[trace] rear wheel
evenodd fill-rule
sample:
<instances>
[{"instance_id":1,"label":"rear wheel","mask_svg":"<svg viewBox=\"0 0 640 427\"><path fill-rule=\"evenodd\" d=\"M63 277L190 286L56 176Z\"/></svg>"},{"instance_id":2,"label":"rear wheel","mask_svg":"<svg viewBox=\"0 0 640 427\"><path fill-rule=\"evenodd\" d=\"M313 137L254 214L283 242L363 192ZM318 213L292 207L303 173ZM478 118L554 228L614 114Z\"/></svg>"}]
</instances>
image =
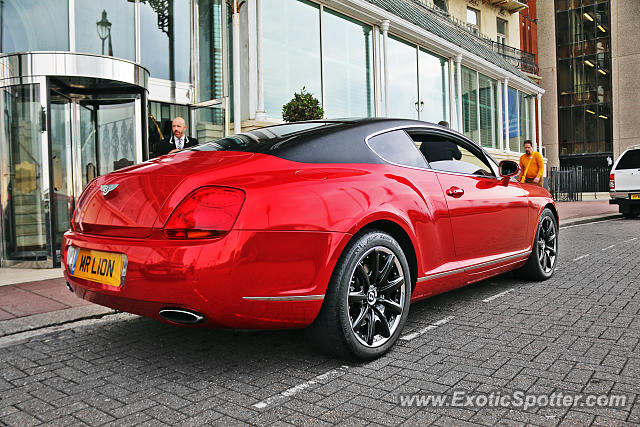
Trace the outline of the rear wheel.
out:
<instances>
[{"instance_id":1,"label":"rear wheel","mask_svg":"<svg viewBox=\"0 0 640 427\"><path fill-rule=\"evenodd\" d=\"M411 290L411 279L407 261L402 249L395 239L385 233L377 231L369 231L353 239L346 247L337 264L328 287L324 303L316 321L308 330L309 339L317 347L326 352L339 357L369 360L380 356L388 351L397 340L408 315Z\"/></svg>"},{"instance_id":2,"label":"rear wheel","mask_svg":"<svg viewBox=\"0 0 640 427\"><path fill-rule=\"evenodd\" d=\"M531 254L527 262L518 272L524 278L535 280L545 280L551 277L555 270L557 262L558 238L558 227L555 217L549 208L545 208L540 216L535 238Z\"/></svg>"}]
</instances>

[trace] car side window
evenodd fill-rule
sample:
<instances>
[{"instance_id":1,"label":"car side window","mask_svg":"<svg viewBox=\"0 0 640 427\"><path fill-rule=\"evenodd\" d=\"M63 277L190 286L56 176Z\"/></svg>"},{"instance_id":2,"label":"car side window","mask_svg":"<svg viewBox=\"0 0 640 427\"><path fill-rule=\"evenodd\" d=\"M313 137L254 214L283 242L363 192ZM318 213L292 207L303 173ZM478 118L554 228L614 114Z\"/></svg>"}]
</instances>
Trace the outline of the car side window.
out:
<instances>
[{"instance_id":1,"label":"car side window","mask_svg":"<svg viewBox=\"0 0 640 427\"><path fill-rule=\"evenodd\" d=\"M424 158L418 150L413 141L404 130L396 130L374 136L368 140L368 145L379 157L388 162L400 165L421 168L429 168Z\"/></svg>"},{"instance_id":2,"label":"car side window","mask_svg":"<svg viewBox=\"0 0 640 427\"><path fill-rule=\"evenodd\" d=\"M419 146L419 150L423 155L431 168L438 170L457 173L496 177L494 171L484 158L467 149L464 145L453 139L442 135L434 134L423 134L418 133L410 135Z\"/></svg>"}]
</instances>

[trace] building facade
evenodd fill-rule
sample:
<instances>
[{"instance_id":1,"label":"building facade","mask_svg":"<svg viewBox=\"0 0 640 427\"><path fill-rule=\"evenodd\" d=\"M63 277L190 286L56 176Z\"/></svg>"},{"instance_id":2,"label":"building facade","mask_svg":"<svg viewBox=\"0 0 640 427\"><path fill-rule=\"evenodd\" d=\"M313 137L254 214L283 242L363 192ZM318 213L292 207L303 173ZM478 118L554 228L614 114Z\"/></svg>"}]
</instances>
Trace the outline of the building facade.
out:
<instances>
[{"instance_id":1,"label":"building facade","mask_svg":"<svg viewBox=\"0 0 640 427\"><path fill-rule=\"evenodd\" d=\"M0 3L0 131L0 168L1 266L58 267L60 238L69 225L75 201L92 178L155 156L155 143L169 135L172 117L185 117L191 135L205 142L233 132L281 122L282 107L302 86L320 100L327 118L387 116L436 121L445 120L500 158L517 158L525 138L538 142L535 103L544 92L504 49L520 45L518 12L526 8L526 1L431 0L251 0L247 1L199 0L5 0Z\"/></svg>"},{"instance_id":2,"label":"building facade","mask_svg":"<svg viewBox=\"0 0 640 427\"><path fill-rule=\"evenodd\" d=\"M542 86L547 90L543 103L543 121L545 125L545 144L551 167L594 169L601 171L600 178L590 191L607 191L608 171L612 162L629 146L640 143L640 124L635 115L640 105L637 88L631 82L640 70L640 33L636 30L635 19L640 16L640 3L632 0L555 0L539 3L539 32L546 34L555 34L554 38L541 38L539 44Z\"/></svg>"}]
</instances>

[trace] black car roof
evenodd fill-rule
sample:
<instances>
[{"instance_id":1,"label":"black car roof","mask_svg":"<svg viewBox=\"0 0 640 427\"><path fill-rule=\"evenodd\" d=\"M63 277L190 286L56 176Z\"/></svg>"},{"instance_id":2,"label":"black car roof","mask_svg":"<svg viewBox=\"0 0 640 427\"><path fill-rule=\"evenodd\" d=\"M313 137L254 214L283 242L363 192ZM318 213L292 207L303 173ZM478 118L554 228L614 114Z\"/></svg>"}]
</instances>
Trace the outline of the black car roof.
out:
<instances>
[{"instance_id":1,"label":"black car roof","mask_svg":"<svg viewBox=\"0 0 640 427\"><path fill-rule=\"evenodd\" d=\"M204 151L213 150L240 151L268 154L294 161L309 163L386 163L369 149L364 142L368 136L389 129L404 127L423 127L444 130L440 125L416 120L379 118L345 119L308 121L265 127L226 137L192 149ZM458 132L446 129L454 135Z\"/></svg>"}]
</instances>

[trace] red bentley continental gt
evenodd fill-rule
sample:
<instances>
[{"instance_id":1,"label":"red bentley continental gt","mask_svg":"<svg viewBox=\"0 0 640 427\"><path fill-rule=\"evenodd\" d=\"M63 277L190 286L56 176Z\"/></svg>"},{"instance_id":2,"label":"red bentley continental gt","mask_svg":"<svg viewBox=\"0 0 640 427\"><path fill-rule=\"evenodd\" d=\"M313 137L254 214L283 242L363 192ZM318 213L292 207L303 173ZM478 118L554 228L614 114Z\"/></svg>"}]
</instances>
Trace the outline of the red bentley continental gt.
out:
<instances>
[{"instance_id":1,"label":"red bentley continental gt","mask_svg":"<svg viewBox=\"0 0 640 427\"><path fill-rule=\"evenodd\" d=\"M311 341L326 351L340 357L371 359L383 354L397 341L407 317L411 302L515 269L528 279L547 280L556 268L558 237L558 214L550 194L541 187L517 182L518 164L512 161L495 162L482 148L455 131L420 121L384 119L303 122L258 129L148 161L95 179L83 192L62 244L67 284L80 297L101 305L179 325L252 329L307 327Z\"/></svg>"}]
</instances>

